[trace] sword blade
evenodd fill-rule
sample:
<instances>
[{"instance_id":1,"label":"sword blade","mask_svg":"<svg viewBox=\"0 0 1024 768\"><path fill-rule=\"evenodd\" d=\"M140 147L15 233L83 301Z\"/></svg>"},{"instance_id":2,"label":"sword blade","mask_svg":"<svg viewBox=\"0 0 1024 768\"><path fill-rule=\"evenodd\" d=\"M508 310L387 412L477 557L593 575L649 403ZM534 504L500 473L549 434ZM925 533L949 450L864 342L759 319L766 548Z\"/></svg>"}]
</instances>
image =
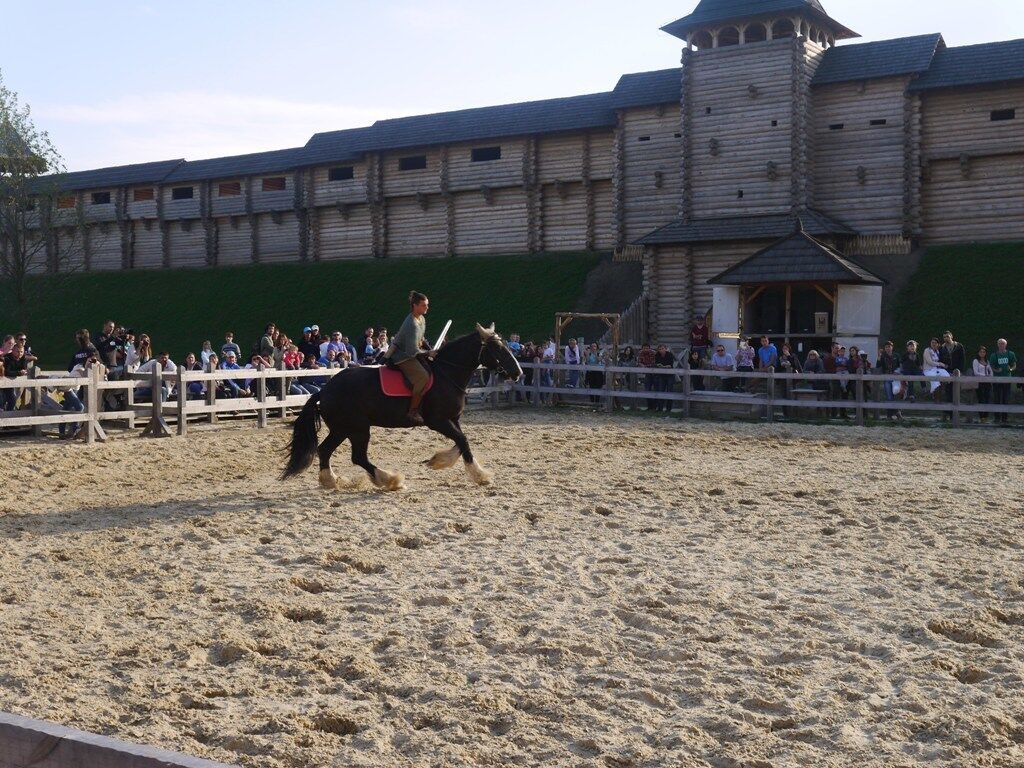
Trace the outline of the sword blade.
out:
<instances>
[{"instance_id":1,"label":"sword blade","mask_svg":"<svg viewBox=\"0 0 1024 768\"><path fill-rule=\"evenodd\" d=\"M435 350L439 349L443 343L452 324L452 320L449 319L443 329L440 335L435 343L432 348Z\"/></svg>"}]
</instances>

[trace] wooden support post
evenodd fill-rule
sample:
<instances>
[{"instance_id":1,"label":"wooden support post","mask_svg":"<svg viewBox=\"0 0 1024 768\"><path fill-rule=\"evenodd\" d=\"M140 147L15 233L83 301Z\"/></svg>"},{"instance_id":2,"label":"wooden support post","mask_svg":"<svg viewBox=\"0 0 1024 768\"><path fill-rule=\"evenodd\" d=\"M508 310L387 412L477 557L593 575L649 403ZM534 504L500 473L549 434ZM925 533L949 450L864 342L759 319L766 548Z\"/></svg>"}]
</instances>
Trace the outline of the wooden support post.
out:
<instances>
[{"instance_id":1,"label":"wooden support post","mask_svg":"<svg viewBox=\"0 0 1024 768\"><path fill-rule=\"evenodd\" d=\"M540 408L542 399L540 390L541 384L542 372L540 368L536 367L533 370L533 378L532 382L533 390L533 406ZM537 366L541 363L541 359L539 357L535 357L533 363Z\"/></svg>"},{"instance_id":2,"label":"wooden support post","mask_svg":"<svg viewBox=\"0 0 1024 768\"><path fill-rule=\"evenodd\" d=\"M185 377L184 366L178 366L176 376L177 402L177 435L182 436L187 436L187 417L186 413L187 395L187 383Z\"/></svg>"},{"instance_id":3,"label":"wooden support post","mask_svg":"<svg viewBox=\"0 0 1024 768\"><path fill-rule=\"evenodd\" d=\"M217 381L211 380L207 382L205 401L206 405L210 407L209 420L209 424L217 424L219 420L218 414L212 408L216 406L216 401ZM215 370L208 361L204 369L205 373L211 373Z\"/></svg>"},{"instance_id":4,"label":"wooden support post","mask_svg":"<svg viewBox=\"0 0 1024 768\"><path fill-rule=\"evenodd\" d=\"M855 393L856 401L855 422L857 426L864 426L865 422L865 410L864 381L863 377L864 375L863 367L859 367L855 379Z\"/></svg>"},{"instance_id":5,"label":"wooden support post","mask_svg":"<svg viewBox=\"0 0 1024 768\"><path fill-rule=\"evenodd\" d=\"M257 367L256 390L257 401L260 406L257 412L257 428L266 428L268 423L268 416L266 407L267 391L265 372L265 367L261 362Z\"/></svg>"},{"instance_id":6,"label":"wooden support post","mask_svg":"<svg viewBox=\"0 0 1024 768\"><path fill-rule=\"evenodd\" d=\"M688 358L684 360L683 369L683 378L682 385L683 400L681 404L681 410L684 418L689 418L691 413L691 405L692 383L690 374L691 370Z\"/></svg>"},{"instance_id":7,"label":"wooden support post","mask_svg":"<svg viewBox=\"0 0 1024 768\"><path fill-rule=\"evenodd\" d=\"M90 365L88 369L88 376L90 380L86 392L86 413L88 417L86 422L85 439L88 444L92 444L95 440L106 441L106 436L100 421L100 407L99 384L103 379L102 368L98 365Z\"/></svg>"},{"instance_id":8,"label":"wooden support post","mask_svg":"<svg viewBox=\"0 0 1024 768\"><path fill-rule=\"evenodd\" d=\"M286 378L282 376L282 377L278 379L279 385L278 399L282 404L280 408L280 415L282 419L287 418L287 406L283 405L286 398L288 388ZM281 371L285 370L284 360L282 359L276 363L276 370Z\"/></svg>"},{"instance_id":9,"label":"wooden support post","mask_svg":"<svg viewBox=\"0 0 1024 768\"><path fill-rule=\"evenodd\" d=\"M162 388L163 384L163 370L158 361L153 368L150 379L151 401L151 413L150 420L141 436L158 438L170 436L170 432L163 416Z\"/></svg>"},{"instance_id":10,"label":"wooden support post","mask_svg":"<svg viewBox=\"0 0 1024 768\"><path fill-rule=\"evenodd\" d=\"M494 372L489 372L488 377L487 386L491 387L493 390L490 394L490 400L492 407L497 407L499 402L499 394L496 388L498 383L498 374Z\"/></svg>"},{"instance_id":11,"label":"wooden support post","mask_svg":"<svg viewBox=\"0 0 1024 768\"><path fill-rule=\"evenodd\" d=\"M773 423L775 419L775 388L776 384L775 377L775 369L773 366L768 368L767 373L766 387L767 401L766 413L769 423Z\"/></svg>"},{"instance_id":12,"label":"wooden support post","mask_svg":"<svg viewBox=\"0 0 1024 768\"><path fill-rule=\"evenodd\" d=\"M951 390L952 410L952 425L955 427L961 427L961 415L960 411L961 401L961 380L960 382L961 373L958 369L954 369L952 376Z\"/></svg>"},{"instance_id":13,"label":"wooden support post","mask_svg":"<svg viewBox=\"0 0 1024 768\"><path fill-rule=\"evenodd\" d=\"M42 393L41 388L36 387L34 388L26 388L26 393L30 392L32 399L32 416L37 417L41 415ZM37 365L33 364L28 370L28 379L33 380L39 378L40 371ZM38 437L42 436L42 430L43 428L41 424L34 424L32 431L34 436Z\"/></svg>"},{"instance_id":14,"label":"wooden support post","mask_svg":"<svg viewBox=\"0 0 1024 768\"><path fill-rule=\"evenodd\" d=\"M128 426L129 430L133 430L136 428L135 401L135 387L133 382L126 390L126 407L129 413L128 420ZM126 371L125 372L130 383L131 381L131 374Z\"/></svg>"}]
</instances>

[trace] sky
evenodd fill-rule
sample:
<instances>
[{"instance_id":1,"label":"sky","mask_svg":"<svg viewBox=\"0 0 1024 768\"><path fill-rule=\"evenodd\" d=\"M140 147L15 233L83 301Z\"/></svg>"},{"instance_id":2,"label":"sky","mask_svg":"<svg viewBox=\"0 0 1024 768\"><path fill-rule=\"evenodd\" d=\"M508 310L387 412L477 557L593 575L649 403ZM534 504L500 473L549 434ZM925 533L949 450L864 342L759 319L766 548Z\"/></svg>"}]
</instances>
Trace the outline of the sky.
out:
<instances>
[{"instance_id":1,"label":"sky","mask_svg":"<svg viewBox=\"0 0 1024 768\"><path fill-rule=\"evenodd\" d=\"M181 157L195 159L302 146L313 133L366 125L378 119L611 90L621 74L678 66L681 43L658 28L690 12L697 0L626 2L622 0L519 0L515 2L378 0L371 2L308 0L201 0L154 2L50 0L44 6L19 0L0 0L5 29L0 54L0 74L31 108L36 124L49 132L70 171ZM829 15L861 34L864 42L940 31L950 46L1024 38L1023 0L927 0L821 0Z\"/></svg>"}]
</instances>

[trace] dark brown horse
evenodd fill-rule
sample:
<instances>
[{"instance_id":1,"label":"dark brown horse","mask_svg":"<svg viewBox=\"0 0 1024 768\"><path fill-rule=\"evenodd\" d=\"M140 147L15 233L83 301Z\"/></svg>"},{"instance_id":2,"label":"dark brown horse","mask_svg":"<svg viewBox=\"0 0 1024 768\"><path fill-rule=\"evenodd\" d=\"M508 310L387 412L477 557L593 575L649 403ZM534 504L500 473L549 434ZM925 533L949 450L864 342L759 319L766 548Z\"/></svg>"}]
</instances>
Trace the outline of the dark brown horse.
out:
<instances>
[{"instance_id":1,"label":"dark brown horse","mask_svg":"<svg viewBox=\"0 0 1024 768\"><path fill-rule=\"evenodd\" d=\"M388 490L401 489L404 479L401 473L387 471L373 465L367 455L371 427L410 428L407 416L410 398L386 396L381 389L379 369L373 367L359 367L336 374L320 392L310 397L294 424L285 478L295 476L307 469L318 454L320 462L320 485L331 490L347 486L331 469L331 455L347 439L351 442L352 463L363 468L376 486ZM446 344L431 364L435 382L425 396L420 410L426 426L455 442L451 449L439 451L425 463L437 470L452 467L461 456L471 477L479 484L490 484L493 476L475 460L459 423L465 407L467 386L473 374L481 365L500 374L507 380L518 380L523 373L515 357L491 326L488 330L478 325L475 332ZM322 421L327 423L329 434L318 448L318 431Z\"/></svg>"}]
</instances>

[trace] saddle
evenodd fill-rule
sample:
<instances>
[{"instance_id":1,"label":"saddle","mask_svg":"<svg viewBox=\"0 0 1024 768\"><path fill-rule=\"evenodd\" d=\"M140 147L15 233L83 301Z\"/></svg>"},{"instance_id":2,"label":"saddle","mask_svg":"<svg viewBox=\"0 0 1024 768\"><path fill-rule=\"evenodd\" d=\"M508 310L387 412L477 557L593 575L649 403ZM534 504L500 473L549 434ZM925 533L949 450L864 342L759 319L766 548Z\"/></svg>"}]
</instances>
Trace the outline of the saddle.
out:
<instances>
[{"instance_id":1,"label":"saddle","mask_svg":"<svg viewBox=\"0 0 1024 768\"><path fill-rule=\"evenodd\" d=\"M384 395L388 397L412 397L412 387L400 369L389 360L379 367L379 373L381 388ZM424 394L430 391L434 383L434 375L431 371Z\"/></svg>"}]
</instances>

